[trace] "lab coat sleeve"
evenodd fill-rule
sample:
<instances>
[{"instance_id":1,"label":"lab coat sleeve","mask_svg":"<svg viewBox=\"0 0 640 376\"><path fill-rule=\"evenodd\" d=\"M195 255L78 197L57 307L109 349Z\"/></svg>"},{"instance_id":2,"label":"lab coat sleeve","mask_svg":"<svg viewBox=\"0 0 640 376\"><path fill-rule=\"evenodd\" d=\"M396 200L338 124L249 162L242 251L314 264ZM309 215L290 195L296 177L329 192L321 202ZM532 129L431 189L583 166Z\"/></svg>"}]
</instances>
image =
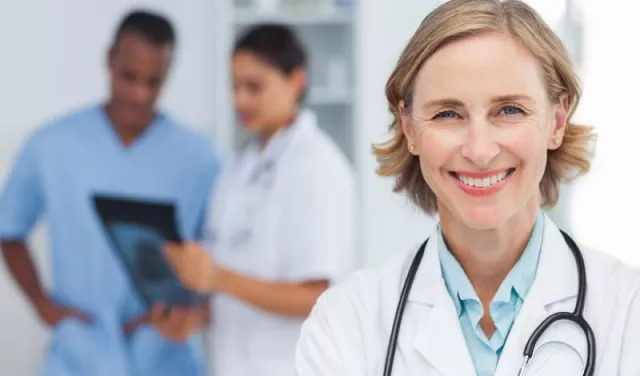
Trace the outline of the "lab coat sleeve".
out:
<instances>
[{"instance_id":1,"label":"lab coat sleeve","mask_svg":"<svg viewBox=\"0 0 640 376\"><path fill-rule=\"evenodd\" d=\"M369 280L360 273L355 273L337 285L331 287L321 295L311 313L302 326L296 351L295 366L297 376L363 376L373 373L369 366L375 366L376 362L369 358L371 346L376 347L374 317L368 298L371 284Z\"/></svg>"},{"instance_id":2,"label":"lab coat sleeve","mask_svg":"<svg viewBox=\"0 0 640 376\"><path fill-rule=\"evenodd\" d=\"M332 327L327 310L330 306L326 292L318 300L316 305L302 327L296 350L295 362L296 376L358 376L348 373L339 349L338 338L334 332L337 328Z\"/></svg>"},{"instance_id":3,"label":"lab coat sleeve","mask_svg":"<svg viewBox=\"0 0 640 376\"><path fill-rule=\"evenodd\" d=\"M300 168L300 173L290 181L287 197L282 198L284 207L282 215L283 224L280 244L283 249L285 266L284 276L293 281L325 280L333 281L353 271L355 251L353 245L353 236L355 232L354 217L355 190L353 177L342 169L338 169L319 161L312 161L304 168Z\"/></svg>"},{"instance_id":4,"label":"lab coat sleeve","mask_svg":"<svg viewBox=\"0 0 640 376\"><path fill-rule=\"evenodd\" d=\"M636 288L627 318L627 323L625 327L622 345L622 353L620 359L620 375L640 376L640 288Z\"/></svg>"},{"instance_id":5,"label":"lab coat sleeve","mask_svg":"<svg viewBox=\"0 0 640 376\"><path fill-rule=\"evenodd\" d=\"M31 137L17 156L0 195L0 238L7 240L21 240L27 237L44 208L44 198L37 152L37 138Z\"/></svg>"}]
</instances>

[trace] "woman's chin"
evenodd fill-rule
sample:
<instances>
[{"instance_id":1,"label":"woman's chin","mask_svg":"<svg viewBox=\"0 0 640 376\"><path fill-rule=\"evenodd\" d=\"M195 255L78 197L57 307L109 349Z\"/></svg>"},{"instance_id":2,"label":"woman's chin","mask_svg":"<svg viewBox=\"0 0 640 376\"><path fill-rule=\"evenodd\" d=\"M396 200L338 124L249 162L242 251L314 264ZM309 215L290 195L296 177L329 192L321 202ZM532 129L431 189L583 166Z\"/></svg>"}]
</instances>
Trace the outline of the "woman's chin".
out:
<instances>
[{"instance_id":1,"label":"woman's chin","mask_svg":"<svg viewBox=\"0 0 640 376\"><path fill-rule=\"evenodd\" d=\"M463 209L457 212L460 213L458 220L464 224L464 226L474 230L492 230L500 227L505 223L506 223L511 213L510 213L498 204L496 205L489 205L477 206L470 208L460 208Z\"/></svg>"},{"instance_id":2,"label":"woman's chin","mask_svg":"<svg viewBox=\"0 0 640 376\"><path fill-rule=\"evenodd\" d=\"M261 128L259 124L254 122L248 121L246 122L242 122L241 124L244 131L248 133L253 134L259 132L260 128Z\"/></svg>"}]
</instances>

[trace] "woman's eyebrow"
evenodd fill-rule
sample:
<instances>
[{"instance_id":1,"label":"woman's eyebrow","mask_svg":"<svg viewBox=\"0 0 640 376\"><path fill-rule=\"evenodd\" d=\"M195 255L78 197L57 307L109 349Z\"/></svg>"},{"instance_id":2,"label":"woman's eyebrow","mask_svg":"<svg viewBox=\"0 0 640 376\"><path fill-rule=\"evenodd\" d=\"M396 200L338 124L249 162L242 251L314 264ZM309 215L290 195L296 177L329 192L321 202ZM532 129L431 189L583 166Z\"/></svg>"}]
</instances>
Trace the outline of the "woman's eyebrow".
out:
<instances>
[{"instance_id":1,"label":"woman's eyebrow","mask_svg":"<svg viewBox=\"0 0 640 376\"><path fill-rule=\"evenodd\" d=\"M463 102L457 99L453 98L441 98L427 101L422 105L423 110L428 110L434 107L460 107L465 106ZM530 96L523 94L509 94L507 95L502 95L494 97L489 100L489 103L500 103L514 101L524 101L532 103L535 103L535 100Z\"/></svg>"},{"instance_id":2,"label":"woman's eyebrow","mask_svg":"<svg viewBox=\"0 0 640 376\"><path fill-rule=\"evenodd\" d=\"M442 99L431 100L426 102L422 105L423 110L427 110L433 107L446 107L444 106L457 107L465 105L459 100L451 98L444 98Z\"/></svg>"},{"instance_id":3,"label":"woman's eyebrow","mask_svg":"<svg viewBox=\"0 0 640 376\"><path fill-rule=\"evenodd\" d=\"M505 95L499 96L492 98L490 102L493 103L511 102L514 101L524 101L532 103L535 103L535 100L530 96L522 94L512 94L508 95Z\"/></svg>"}]
</instances>

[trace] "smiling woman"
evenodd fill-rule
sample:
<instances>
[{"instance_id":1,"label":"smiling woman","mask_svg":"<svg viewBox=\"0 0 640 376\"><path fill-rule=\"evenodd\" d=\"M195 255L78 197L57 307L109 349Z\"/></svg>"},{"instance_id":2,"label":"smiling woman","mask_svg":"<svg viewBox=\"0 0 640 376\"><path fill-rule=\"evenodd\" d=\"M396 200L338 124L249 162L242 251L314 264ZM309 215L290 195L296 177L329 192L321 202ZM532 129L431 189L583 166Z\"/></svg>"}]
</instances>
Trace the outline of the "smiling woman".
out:
<instances>
[{"instance_id":1,"label":"smiling woman","mask_svg":"<svg viewBox=\"0 0 640 376\"><path fill-rule=\"evenodd\" d=\"M588 171L590 159L590 143L593 139L592 128L566 123L571 117L580 100L581 88L567 58L557 68L553 66L560 56L548 56L544 53L560 55L564 48L557 38L546 40L547 51L536 45L535 34L492 32L486 29L482 35L462 40L455 44L444 44L445 35L441 35L441 41L429 41L432 48L424 48L425 40L415 40L407 47L387 85L387 98L393 107L392 139L374 149L380 163L378 172L384 176L397 176L396 191L405 191L425 212L435 212L438 183L433 187L426 183L435 176L427 174L427 182L423 179L420 161L409 153L409 138L415 136L422 142L414 144L415 148L424 147L435 153L443 150L426 145L431 141L445 136L452 147L463 145L467 136L482 135L482 130L501 130L500 137L514 143L525 141L524 148L513 145L520 153L532 146L530 142L536 138L548 146L543 149L548 158L541 159L537 167L541 176L540 185L542 204L551 207L558 201L558 185L563 180L569 180L577 175ZM466 157L480 158L476 161L483 170L488 161L494 166L507 163L503 155L495 162L492 153L499 154L496 142L493 148L485 148L477 143L470 143L462 151ZM474 25L467 23L457 33L473 33ZM516 60L510 62L502 57L507 52ZM557 118L557 128L548 126L553 117ZM421 51L421 58L414 59L415 51ZM521 123L534 125L529 127L516 127ZM416 77L411 83L406 80L408 76ZM428 58L430 63L418 72ZM484 171L479 178L490 176ZM535 173L530 178L536 180ZM531 133L528 138L524 133Z\"/></svg>"},{"instance_id":2,"label":"smiling woman","mask_svg":"<svg viewBox=\"0 0 640 376\"><path fill-rule=\"evenodd\" d=\"M387 83L386 95L393 117L390 141L374 147L381 175L396 177L395 191L405 193L426 213L438 213L441 224L417 250L360 274L323 294L304 326L298 346L297 368L299 376L396 374L447 375L630 375L639 373L640 329L640 273L598 252L582 249L543 213L542 208L556 205L559 184L589 171L594 135L591 128L571 122L582 91L564 45L535 11L520 0L450 0L429 14L409 41Z\"/></svg>"}]
</instances>

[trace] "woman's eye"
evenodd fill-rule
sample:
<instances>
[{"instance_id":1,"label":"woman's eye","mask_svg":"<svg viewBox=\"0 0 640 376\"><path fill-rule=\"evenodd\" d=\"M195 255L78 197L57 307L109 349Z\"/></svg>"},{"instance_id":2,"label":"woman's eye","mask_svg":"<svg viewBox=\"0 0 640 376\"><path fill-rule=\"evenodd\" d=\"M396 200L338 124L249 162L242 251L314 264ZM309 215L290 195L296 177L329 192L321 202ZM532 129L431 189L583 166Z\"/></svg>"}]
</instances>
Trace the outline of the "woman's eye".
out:
<instances>
[{"instance_id":1,"label":"woman's eye","mask_svg":"<svg viewBox=\"0 0 640 376\"><path fill-rule=\"evenodd\" d=\"M439 113L434 116L434 119L456 119L460 116L454 111L448 110L450 111L443 111Z\"/></svg>"},{"instance_id":2,"label":"woman's eye","mask_svg":"<svg viewBox=\"0 0 640 376\"><path fill-rule=\"evenodd\" d=\"M506 115L513 115L522 114L523 112L523 110L515 106L504 106L500 111L501 114Z\"/></svg>"},{"instance_id":3,"label":"woman's eye","mask_svg":"<svg viewBox=\"0 0 640 376\"><path fill-rule=\"evenodd\" d=\"M250 92L253 94L260 92L262 88L262 84L258 82L250 81L246 84L249 92Z\"/></svg>"}]
</instances>

